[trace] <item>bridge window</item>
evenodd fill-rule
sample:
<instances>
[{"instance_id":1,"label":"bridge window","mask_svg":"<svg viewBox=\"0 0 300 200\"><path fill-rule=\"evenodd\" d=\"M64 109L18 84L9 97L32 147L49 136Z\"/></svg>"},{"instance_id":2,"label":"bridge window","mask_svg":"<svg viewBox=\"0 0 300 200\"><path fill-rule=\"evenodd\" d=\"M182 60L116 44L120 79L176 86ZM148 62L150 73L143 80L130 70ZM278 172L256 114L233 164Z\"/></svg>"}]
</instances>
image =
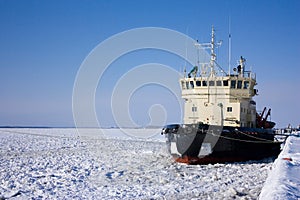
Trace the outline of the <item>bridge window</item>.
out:
<instances>
[{"instance_id":1,"label":"bridge window","mask_svg":"<svg viewBox=\"0 0 300 200\"><path fill-rule=\"evenodd\" d=\"M222 86L222 81L216 81L216 85L218 86Z\"/></svg>"},{"instance_id":2,"label":"bridge window","mask_svg":"<svg viewBox=\"0 0 300 200\"><path fill-rule=\"evenodd\" d=\"M207 81L202 81L202 86L207 86Z\"/></svg>"},{"instance_id":3,"label":"bridge window","mask_svg":"<svg viewBox=\"0 0 300 200\"><path fill-rule=\"evenodd\" d=\"M194 81L190 81L191 89L195 88L194 87Z\"/></svg>"},{"instance_id":4,"label":"bridge window","mask_svg":"<svg viewBox=\"0 0 300 200\"><path fill-rule=\"evenodd\" d=\"M249 87L249 81L244 81L244 85L243 89L248 89Z\"/></svg>"},{"instance_id":5,"label":"bridge window","mask_svg":"<svg viewBox=\"0 0 300 200\"><path fill-rule=\"evenodd\" d=\"M237 89L241 89L242 87L242 81L240 79L237 84Z\"/></svg>"},{"instance_id":6,"label":"bridge window","mask_svg":"<svg viewBox=\"0 0 300 200\"><path fill-rule=\"evenodd\" d=\"M234 89L236 88L236 82L237 81L233 80L231 82L231 88Z\"/></svg>"},{"instance_id":7,"label":"bridge window","mask_svg":"<svg viewBox=\"0 0 300 200\"><path fill-rule=\"evenodd\" d=\"M228 86L228 80L224 80L223 82L223 86Z\"/></svg>"},{"instance_id":8,"label":"bridge window","mask_svg":"<svg viewBox=\"0 0 300 200\"><path fill-rule=\"evenodd\" d=\"M186 85L184 81L181 81L181 83L182 89L186 89Z\"/></svg>"},{"instance_id":9,"label":"bridge window","mask_svg":"<svg viewBox=\"0 0 300 200\"><path fill-rule=\"evenodd\" d=\"M201 81L196 81L196 86L200 86L199 87L201 86Z\"/></svg>"},{"instance_id":10,"label":"bridge window","mask_svg":"<svg viewBox=\"0 0 300 200\"><path fill-rule=\"evenodd\" d=\"M209 81L209 86L214 86L215 84L215 82L213 81Z\"/></svg>"},{"instance_id":11,"label":"bridge window","mask_svg":"<svg viewBox=\"0 0 300 200\"><path fill-rule=\"evenodd\" d=\"M232 112L232 107L227 107L227 112Z\"/></svg>"},{"instance_id":12,"label":"bridge window","mask_svg":"<svg viewBox=\"0 0 300 200\"><path fill-rule=\"evenodd\" d=\"M189 82L186 82L186 88L189 89L190 87L189 86Z\"/></svg>"}]
</instances>

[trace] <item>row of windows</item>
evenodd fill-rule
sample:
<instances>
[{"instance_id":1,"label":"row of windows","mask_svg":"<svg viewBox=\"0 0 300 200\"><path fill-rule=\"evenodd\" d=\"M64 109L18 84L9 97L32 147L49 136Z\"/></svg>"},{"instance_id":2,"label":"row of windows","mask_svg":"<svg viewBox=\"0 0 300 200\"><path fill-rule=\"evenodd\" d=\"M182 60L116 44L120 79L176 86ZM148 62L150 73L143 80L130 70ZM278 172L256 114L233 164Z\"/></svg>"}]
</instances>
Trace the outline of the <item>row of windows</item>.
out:
<instances>
[{"instance_id":1,"label":"row of windows","mask_svg":"<svg viewBox=\"0 0 300 200\"><path fill-rule=\"evenodd\" d=\"M222 80L224 81L219 80L215 81L202 81L198 80L194 81L193 80L191 81L182 81L182 88L185 89L192 89L196 86L197 87L217 86L225 86L225 87L229 86L229 81L227 80ZM248 89L249 87L249 81L235 80L231 80L230 83L230 88L233 89Z\"/></svg>"},{"instance_id":2,"label":"row of windows","mask_svg":"<svg viewBox=\"0 0 300 200\"><path fill-rule=\"evenodd\" d=\"M246 114L251 114L251 110L249 110L245 108L241 108L241 112L248 113ZM227 107L227 112L232 112L233 110L233 108L231 107ZM192 108L192 112L197 112L197 107L193 106Z\"/></svg>"},{"instance_id":3,"label":"row of windows","mask_svg":"<svg viewBox=\"0 0 300 200\"><path fill-rule=\"evenodd\" d=\"M192 112L197 112L197 107L195 106L192 107ZM227 112L232 112L232 107L227 107Z\"/></svg>"},{"instance_id":4,"label":"row of windows","mask_svg":"<svg viewBox=\"0 0 300 200\"><path fill-rule=\"evenodd\" d=\"M241 126L244 127L242 126L254 127L252 122L247 122L245 123L241 122ZM247 112L249 115L251 112L252 111L245 108L241 108L241 112ZM193 105L192 110L192 112L197 112L197 107ZM233 110L233 108L231 107L227 107L227 112L232 112ZM237 123L239 123L238 121Z\"/></svg>"},{"instance_id":5,"label":"row of windows","mask_svg":"<svg viewBox=\"0 0 300 200\"><path fill-rule=\"evenodd\" d=\"M192 112L197 112L197 107L193 106L192 108ZM232 107L227 107L227 112L232 112Z\"/></svg>"},{"instance_id":6,"label":"row of windows","mask_svg":"<svg viewBox=\"0 0 300 200\"><path fill-rule=\"evenodd\" d=\"M242 107L241 110L242 114L243 113L251 114L251 110L247 109ZM232 112L232 107L227 107L227 112ZM254 112L256 111L252 111ZM254 113L254 114L255 114L256 113Z\"/></svg>"},{"instance_id":7,"label":"row of windows","mask_svg":"<svg viewBox=\"0 0 300 200\"><path fill-rule=\"evenodd\" d=\"M250 111L250 109L243 108L242 106L241 111L241 113L244 113L251 114L251 109ZM256 114L254 113L257 111L253 110L252 111L253 113L252 114Z\"/></svg>"},{"instance_id":8,"label":"row of windows","mask_svg":"<svg viewBox=\"0 0 300 200\"><path fill-rule=\"evenodd\" d=\"M230 88L235 89L248 89L249 87L249 81L244 81L240 80L236 81L237 80L231 80L231 84Z\"/></svg>"}]
</instances>

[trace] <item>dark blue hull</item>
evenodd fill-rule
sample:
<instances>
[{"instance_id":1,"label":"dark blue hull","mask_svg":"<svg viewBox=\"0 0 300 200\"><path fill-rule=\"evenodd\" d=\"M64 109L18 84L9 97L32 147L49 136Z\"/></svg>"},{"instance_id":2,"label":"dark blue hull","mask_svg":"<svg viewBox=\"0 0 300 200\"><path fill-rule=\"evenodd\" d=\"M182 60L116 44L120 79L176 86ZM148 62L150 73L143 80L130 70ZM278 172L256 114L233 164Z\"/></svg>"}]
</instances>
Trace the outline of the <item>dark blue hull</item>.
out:
<instances>
[{"instance_id":1,"label":"dark blue hull","mask_svg":"<svg viewBox=\"0 0 300 200\"><path fill-rule=\"evenodd\" d=\"M281 142L274 141L274 135L271 129L235 127L225 127L202 124L193 124L191 125L169 125L164 128L162 134L165 134L169 151L175 157L176 161L191 164L204 164L213 163L232 162L263 159L267 157L276 156L280 153Z\"/></svg>"}]
</instances>

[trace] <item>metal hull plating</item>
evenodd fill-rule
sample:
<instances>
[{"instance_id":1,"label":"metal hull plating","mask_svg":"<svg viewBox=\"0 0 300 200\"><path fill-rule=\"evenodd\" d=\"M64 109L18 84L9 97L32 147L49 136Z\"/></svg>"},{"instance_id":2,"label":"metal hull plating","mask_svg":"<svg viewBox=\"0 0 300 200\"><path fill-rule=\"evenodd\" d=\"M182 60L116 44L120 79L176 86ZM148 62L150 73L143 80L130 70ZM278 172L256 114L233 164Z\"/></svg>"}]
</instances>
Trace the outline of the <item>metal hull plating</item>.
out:
<instances>
[{"instance_id":1,"label":"metal hull plating","mask_svg":"<svg viewBox=\"0 0 300 200\"><path fill-rule=\"evenodd\" d=\"M163 134L165 134L169 151L176 161L191 164L205 164L212 163L233 162L262 159L267 157L276 156L280 153L280 148L281 142L274 142L274 136L271 131L273 130L256 128L243 128L214 126L210 126L203 124L198 125L188 125L182 126L176 125L166 126L163 130Z\"/></svg>"}]
</instances>

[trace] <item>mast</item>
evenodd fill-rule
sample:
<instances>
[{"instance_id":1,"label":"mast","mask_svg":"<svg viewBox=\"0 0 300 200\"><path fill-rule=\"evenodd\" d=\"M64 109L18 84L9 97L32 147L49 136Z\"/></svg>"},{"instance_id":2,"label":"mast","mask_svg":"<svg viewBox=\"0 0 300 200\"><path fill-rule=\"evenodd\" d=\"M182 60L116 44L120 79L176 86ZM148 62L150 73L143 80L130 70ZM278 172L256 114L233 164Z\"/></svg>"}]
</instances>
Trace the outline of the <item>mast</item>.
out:
<instances>
[{"instance_id":1,"label":"mast","mask_svg":"<svg viewBox=\"0 0 300 200\"><path fill-rule=\"evenodd\" d=\"M212 25L211 41L211 57L210 64L211 72L210 76L214 76L215 75L215 71L214 67L216 58L215 49L215 37L214 28Z\"/></svg>"},{"instance_id":2,"label":"mast","mask_svg":"<svg viewBox=\"0 0 300 200\"><path fill-rule=\"evenodd\" d=\"M195 45L197 49L198 58L197 63L198 67L200 65L199 56L199 49L210 49L210 61L209 63L205 63L205 66L208 66L208 69L203 70L203 69L201 70L203 74L207 74L207 76L214 77L216 76L216 66L221 69L221 70L224 74L224 70L216 63L216 56L215 49L222 45L222 41L216 42L215 41L215 31L214 26L212 26L211 39L212 40L208 43L204 43L200 44L196 39Z\"/></svg>"},{"instance_id":3,"label":"mast","mask_svg":"<svg viewBox=\"0 0 300 200\"><path fill-rule=\"evenodd\" d=\"M229 16L229 40L228 38L229 42L228 49L229 47L228 54L228 66L229 68L228 73L230 77L231 71L231 20Z\"/></svg>"}]
</instances>

